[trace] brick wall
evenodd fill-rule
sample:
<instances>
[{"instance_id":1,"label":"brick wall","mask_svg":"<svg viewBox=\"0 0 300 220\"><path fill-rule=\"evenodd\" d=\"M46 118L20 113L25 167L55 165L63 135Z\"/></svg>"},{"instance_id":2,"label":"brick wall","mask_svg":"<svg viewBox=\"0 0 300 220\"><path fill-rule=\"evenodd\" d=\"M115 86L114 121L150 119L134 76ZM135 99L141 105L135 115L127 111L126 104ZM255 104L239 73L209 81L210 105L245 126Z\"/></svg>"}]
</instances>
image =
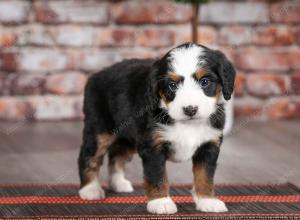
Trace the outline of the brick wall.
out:
<instances>
[{"instance_id":1,"label":"brick wall","mask_svg":"<svg viewBox=\"0 0 300 220\"><path fill-rule=\"evenodd\" d=\"M176 4L168 0L159 1L155 0L141 1L129 0L125 1L67 0L54 1L34 0L0 0L0 119L18 120L72 119L81 117L82 93L88 74L124 58L137 57L154 57L165 52L172 46L190 40L190 29L191 9L188 5ZM300 1L241 0L225 1L216 0L200 8L199 41L206 45L223 50L233 61L238 71L236 86L235 111L237 116L254 117L260 119L272 119L300 117Z\"/></svg>"}]
</instances>

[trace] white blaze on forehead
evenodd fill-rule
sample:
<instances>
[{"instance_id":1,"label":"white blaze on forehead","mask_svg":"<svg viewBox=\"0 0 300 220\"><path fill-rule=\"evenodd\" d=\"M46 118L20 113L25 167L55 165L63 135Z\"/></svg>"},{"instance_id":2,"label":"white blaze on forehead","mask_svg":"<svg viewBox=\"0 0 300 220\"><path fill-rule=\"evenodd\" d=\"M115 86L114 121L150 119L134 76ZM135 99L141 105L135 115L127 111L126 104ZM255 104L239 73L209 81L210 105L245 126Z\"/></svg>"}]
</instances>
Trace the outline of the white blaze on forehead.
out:
<instances>
[{"instance_id":1,"label":"white blaze on forehead","mask_svg":"<svg viewBox=\"0 0 300 220\"><path fill-rule=\"evenodd\" d=\"M189 76L192 74L200 67L204 64L204 60L199 60L199 57L203 55L205 51L202 47L196 45L192 45L188 47L177 48L170 52L171 58L171 67L175 73L181 75L185 76Z\"/></svg>"}]
</instances>

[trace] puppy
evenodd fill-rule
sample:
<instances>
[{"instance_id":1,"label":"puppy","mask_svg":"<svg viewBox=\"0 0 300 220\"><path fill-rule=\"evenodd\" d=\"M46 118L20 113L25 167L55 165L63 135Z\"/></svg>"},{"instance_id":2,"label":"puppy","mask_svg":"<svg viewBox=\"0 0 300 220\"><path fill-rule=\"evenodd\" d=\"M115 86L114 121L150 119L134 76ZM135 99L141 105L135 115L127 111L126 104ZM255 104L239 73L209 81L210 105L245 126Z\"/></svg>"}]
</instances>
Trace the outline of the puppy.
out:
<instances>
[{"instance_id":1,"label":"puppy","mask_svg":"<svg viewBox=\"0 0 300 220\"><path fill-rule=\"evenodd\" d=\"M177 211L176 205L169 196L169 189L166 168L166 160L177 162L192 160L193 166L194 183L192 194L197 210L205 212L223 212L227 211L225 203L214 197L213 180L222 141L222 131L225 123L224 102L230 99L234 88L235 71L233 66L221 52L197 44L187 43L170 50L167 54L160 59L138 59L126 60L109 67L91 76L85 88L84 105L84 124L83 139L79 159L79 169L81 185L79 192L80 198L90 200L104 198L105 194L99 183L99 169L102 164L103 158L107 152L109 158L110 186L115 192L133 192L132 184L124 176L125 163L131 159L133 153L137 151L142 160L144 172L144 190L148 200L147 209L150 213L165 214L171 214Z\"/></svg>"}]
</instances>

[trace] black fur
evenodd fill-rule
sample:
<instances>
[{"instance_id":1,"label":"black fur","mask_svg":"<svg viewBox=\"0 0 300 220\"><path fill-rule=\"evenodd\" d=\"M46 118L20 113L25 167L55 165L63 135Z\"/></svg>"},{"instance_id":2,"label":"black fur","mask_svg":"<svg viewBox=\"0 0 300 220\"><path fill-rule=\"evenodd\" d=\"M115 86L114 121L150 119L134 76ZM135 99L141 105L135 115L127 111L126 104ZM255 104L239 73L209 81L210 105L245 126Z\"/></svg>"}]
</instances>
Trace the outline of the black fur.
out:
<instances>
[{"instance_id":1,"label":"black fur","mask_svg":"<svg viewBox=\"0 0 300 220\"><path fill-rule=\"evenodd\" d=\"M213 73L217 74L220 80L221 80L223 96L224 96L225 100L229 100L230 99L233 92L234 87L234 83L236 72L232 64L225 56L221 51L215 50L208 50L204 58L206 60L208 67L209 70L212 70Z\"/></svg>"},{"instance_id":2,"label":"black fur","mask_svg":"<svg viewBox=\"0 0 300 220\"><path fill-rule=\"evenodd\" d=\"M224 108L223 104L218 104L217 107L217 109L215 113L214 113L210 116L210 120L211 126L217 129L223 129L225 125L225 115Z\"/></svg>"},{"instance_id":3,"label":"black fur","mask_svg":"<svg viewBox=\"0 0 300 220\"><path fill-rule=\"evenodd\" d=\"M84 121L83 142L79 158L79 165L81 185L85 182L84 171L90 158L94 155L97 149L96 135L104 132L116 135L117 141L122 140L126 140L126 145L136 146L137 150L143 161L144 173L145 178L153 185L158 185L162 179L165 173L165 163L167 159L168 151L168 143L159 144L163 146L157 146L152 136L158 122L165 124L172 124L174 121L165 110L160 108L160 102L159 89L163 91L168 100L172 100L175 97L166 88L167 81L166 76L168 68L168 52L167 55L161 59L139 59L125 60L105 69L91 76L85 88L84 105L83 109L85 117ZM224 99L229 100L233 89L235 71L231 64L221 52L212 50L205 47L207 51L206 56L201 58L207 61L207 68L212 74L214 87L207 91L207 95L215 95L217 84L221 82ZM210 142L200 147L193 158L194 162L203 163L207 168L209 176L213 176L218 155L218 149ZM210 118L211 126L218 129L223 129L225 120L225 115L221 104ZM185 44L180 47L187 47L191 44Z\"/></svg>"},{"instance_id":4,"label":"black fur","mask_svg":"<svg viewBox=\"0 0 300 220\"><path fill-rule=\"evenodd\" d=\"M213 142L208 142L203 144L197 149L197 150L192 158L193 164L199 164L205 168L208 179L209 182L213 182L213 179L217 165L217 160L219 155L220 149L219 145Z\"/></svg>"}]
</instances>

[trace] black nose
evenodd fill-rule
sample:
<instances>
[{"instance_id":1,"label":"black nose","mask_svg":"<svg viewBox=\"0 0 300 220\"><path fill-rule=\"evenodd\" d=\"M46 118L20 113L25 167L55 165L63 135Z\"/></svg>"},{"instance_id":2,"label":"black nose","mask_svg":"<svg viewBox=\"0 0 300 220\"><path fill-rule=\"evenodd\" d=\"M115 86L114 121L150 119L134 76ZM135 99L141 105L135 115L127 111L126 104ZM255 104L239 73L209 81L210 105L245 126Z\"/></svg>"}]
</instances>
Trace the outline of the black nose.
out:
<instances>
[{"instance_id":1,"label":"black nose","mask_svg":"<svg viewBox=\"0 0 300 220\"><path fill-rule=\"evenodd\" d=\"M197 113L198 107L196 106L192 106L190 105L186 107L183 107L183 111L185 115L192 117L193 116Z\"/></svg>"}]
</instances>

